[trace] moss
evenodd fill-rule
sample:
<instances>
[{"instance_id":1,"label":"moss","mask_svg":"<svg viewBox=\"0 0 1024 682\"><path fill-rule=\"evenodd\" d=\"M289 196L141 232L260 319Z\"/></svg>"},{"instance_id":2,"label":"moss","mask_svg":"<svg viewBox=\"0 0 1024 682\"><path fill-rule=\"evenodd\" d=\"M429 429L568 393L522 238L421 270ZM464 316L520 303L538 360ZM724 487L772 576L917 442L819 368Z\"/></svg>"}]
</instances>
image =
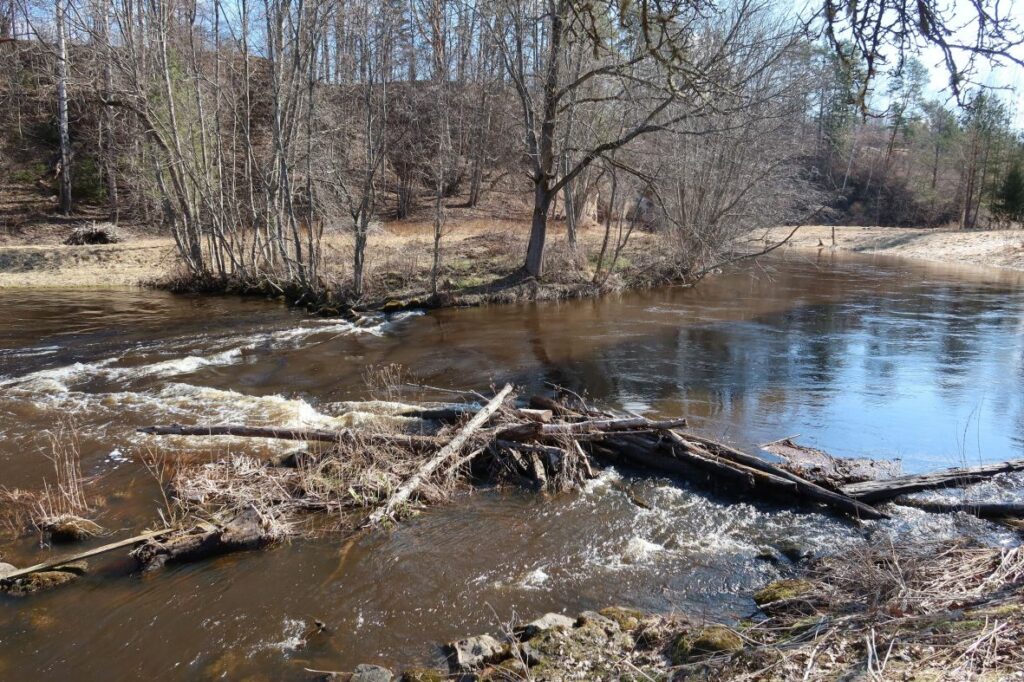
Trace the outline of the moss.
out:
<instances>
[{"instance_id":1,"label":"moss","mask_svg":"<svg viewBox=\"0 0 1024 682\"><path fill-rule=\"evenodd\" d=\"M1024 616L1024 604L1016 603L1010 603L994 607L981 608L969 611L968 615L975 618L1004 618Z\"/></svg>"},{"instance_id":2,"label":"moss","mask_svg":"<svg viewBox=\"0 0 1024 682\"><path fill-rule=\"evenodd\" d=\"M522 662L517 659L510 659L484 671L479 678L482 682L518 682L525 679L529 679L533 676L529 670ZM438 680L447 680L446 675L438 678ZM430 682L434 679L430 678Z\"/></svg>"},{"instance_id":3,"label":"moss","mask_svg":"<svg viewBox=\"0 0 1024 682\"><path fill-rule=\"evenodd\" d=\"M444 682L449 679L448 675L434 669L424 668L417 668L406 671L400 678L402 682Z\"/></svg>"},{"instance_id":4,"label":"moss","mask_svg":"<svg viewBox=\"0 0 1024 682\"><path fill-rule=\"evenodd\" d=\"M607 607L599 611L599 614L617 623L622 630L632 630L638 627L644 616L643 612L638 610L624 607L612 606L614 607Z\"/></svg>"},{"instance_id":5,"label":"moss","mask_svg":"<svg viewBox=\"0 0 1024 682\"><path fill-rule=\"evenodd\" d=\"M778 601L797 597L806 594L812 590L814 585L811 581L803 579L785 579L771 583L754 594L754 600L759 606Z\"/></svg>"},{"instance_id":6,"label":"moss","mask_svg":"<svg viewBox=\"0 0 1024 682\"><path fill-rule=\"evenodd\" d=\"M29 594L54 588L75 580L78 576L74 573L56 570L37 572L16 580L4 590L12 596L25 596Z\"/></svg>"},{"instance_id":7,"label":"moss","mask_svg":"<svg viewBox=\"0 0 1024 682\"><path fill-rule=\"evenodd\" d=\"M690 643L689 650L690 655L700 655L724 652L733 652L742 650L744 645L742 640L736 632L729 628L721 625L713 625L703 629L697 637Z\"/></svg>"}]
</instances>

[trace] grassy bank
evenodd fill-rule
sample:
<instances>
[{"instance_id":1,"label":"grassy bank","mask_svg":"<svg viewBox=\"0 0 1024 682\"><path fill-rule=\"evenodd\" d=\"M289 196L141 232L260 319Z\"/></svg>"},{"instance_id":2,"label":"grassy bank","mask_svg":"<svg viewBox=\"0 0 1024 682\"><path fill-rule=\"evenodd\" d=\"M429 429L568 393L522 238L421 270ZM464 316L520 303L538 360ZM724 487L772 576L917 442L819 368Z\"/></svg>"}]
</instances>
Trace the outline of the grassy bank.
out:
<instances>
[{"instance_id":1,"label":"grassy bank","mask_svg":"<svg viewBox=\"0 0 1024 682\"><path fill-rule=\"evenodd\" d=\"M1024 230L969 230L842 226L805 226L800 228L790 241L788 247L805 251L831 250L833 229L835 230L835 250L860 253L879 254L958 265L977 265L1024 271ZM770 242L785 238L790 228L780 227L749 234L748 238L758 243L766 240Z\"/></svg>"}]
</instances>

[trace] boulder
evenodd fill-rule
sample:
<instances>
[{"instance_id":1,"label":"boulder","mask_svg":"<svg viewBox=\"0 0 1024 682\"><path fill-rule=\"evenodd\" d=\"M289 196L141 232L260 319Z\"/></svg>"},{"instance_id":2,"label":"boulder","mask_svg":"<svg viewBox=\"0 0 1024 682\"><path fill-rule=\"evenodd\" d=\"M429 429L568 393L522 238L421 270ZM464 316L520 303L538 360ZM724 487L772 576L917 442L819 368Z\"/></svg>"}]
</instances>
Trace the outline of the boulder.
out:
<instances>
[{"instance_id":1,"label":"boulder","mask_svg":"<svg viewBox=\"0 0 1024 682\"><path fill-rule=\"evenodd\" d=\"M96 536L103 532L103 528L91 521L74 515L65 515L45 521L43 525L44 530L49 533L50 539L56 543L68 543L79 542Z\"/></svg>"},{"instance_id":2,"label":"boulder","mask_svg":"<svg viewBox=\"0 0 1024 682\"><path fill-rule=\"evenodd\" d=\"M368 664L361 664L356 667L349 682L391 682L394 676L390 670L381 666Z\"/></svg>"},{"instance_id":3,"label":"boulder","mask_svg":"<svg viewBox=\"0 0 1024 682\"><path fill-rule=\"evenodd\" d=\"M15 571L17 568L11 564L8 563L0 562L0 578L2 578L11 572Z\"/></svg>"},{"instance_id":4,"label":"boulder","mask_svg":"<svg viewBox=\"0 0 1024 682\"><path fill-rule=\"evenodd\" d=\"M455 671L468 671L488 664L497 662L507 656L509 651L509 647L490 635L481 635L457 641L448 645L450 650L449 663L451 668Z\"/></svg>"},{"instance_id":5,"label":"boulder","mask_svg":"<svg viewBox=\"0 0 1024 682\"><path fill-rule=\"evenodd\" d=\"M528 640L541 632L553 629L560 629L564 630L573 628L575 621L571 618L562 614L554 613L548 613L543 616L529 623L515 627L514 632L520 640Z\"/></svg>"}]
</instances>

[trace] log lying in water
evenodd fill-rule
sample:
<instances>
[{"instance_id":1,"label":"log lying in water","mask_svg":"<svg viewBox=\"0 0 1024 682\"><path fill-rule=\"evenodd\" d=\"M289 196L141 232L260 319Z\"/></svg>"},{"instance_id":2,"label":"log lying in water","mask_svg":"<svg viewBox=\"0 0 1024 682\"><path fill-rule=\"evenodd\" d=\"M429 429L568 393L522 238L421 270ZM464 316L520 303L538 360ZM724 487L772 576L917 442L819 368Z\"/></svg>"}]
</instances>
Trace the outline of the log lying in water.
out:
<instances>
[{"instance_id":1,"label":"log lying in water","mask_svg":"<svg viewBox=\"0 0 1024 682\"><path fill-rule=\"evenodd\" d=\"M877 460L869 458L857 458L835 457L823 451L796 443L790 437L760 446L765 450L784 459L786 463L786 469L820 485L832 487L865 481L896 477L901 474L900 460Z\"/></svg>"},{"instance_id":2,"label":"log lying in water","mask_svg":"<svg viewBox=\"0 0 1024 682\"><path fill-rule=\"evenodd\" d=\"M603 434L640 429L651 430L662 430L686 426L686 419L662 421L652 421L642 417L632 417L619 419L600 419L572 422L548 423L534 422L518 425L500 430L496 437L500 439L513 441L550 438L565 436L580 436L590 434Z\"/></svg>"},{"instance_id":3,"label":"log lying in water","mask_svg":"<svg viewBox=\"0 0 1024 682\"><path fill-rule=\"evenodd\" d=\"M272 534L268 532L264 521L255 510L250 509L239 514L223 525L206 524L159 538L152 538L131 553L142 571L152 571L170 562L191 562L230 552L259 548L270 543L273 539Z\"/></svg>"},{"instance_id":4,"label":"log lying in water","mask_svg":"<svg viewBox=\"0 0 1024 682\"><path fill-rule=\"evenodd\" d=\"M890 500L899 496L917 492L952 487L959 487L988 479L998 474L1024 471L1024 460L1014 460L1005 462L973 468L953 468L926 474L901 476L891 479L853 483L838 487L842 493L863 502L875 503Z\"/></svg>"},{"instance_id":5,"label":"log lying in water","mask_svg":"<svg viewBox=\"0 0 1024 682\"><path fill-rule=\"evenodd\" d=\"M800 497L817 502L843 513L860 519L885 519L887 515L871 506L844 493L829 490L785 469L721 443L693 434L680 434L686 441L694 441L703 446L710 452L724 458L796 483Z\"/></svg>"},{"instance_id":6,"label":"log lying in water","mask_svg":"<svg viewBox=\"0 0 1024 682\"><path fill-rule=\"evenodd\" d=\"M1024 504L1018 503L984 503L962 502L945 502L920 500L901 496L893 499L893 503L903 506L913 507L930 513L945 513L964 512L985 519L999 520L1003 519L1024 517Z\"/></svg>"},{"instance_id":7,"label":"log lying in water","mask_svg":"<svg viewBox=\"0 0 1024 682\"><path fill-rule=\"evenodd\" d=\"M351 442L360 442L403 445L409 447L429 447L437 445L439 441L435 438L427 436L388 434L342 429L337 431L308 429L294 429L237 425L158 425L139 428L137 432L151 435L192 436L231 436L334 443Z\"/></svg>"},{"instance_id":8,"label":"log lying in water","mask_svg":"<svg viewBox=\"0 0 1024 682\"><path fill-rule=\"evenodd\" d=\"M44 571L110 552L114 550L139 544L173 532L173 529L166 528L161 530L148 531L141 534L70 555L64 556L12 571L0 578L0 582L11 581L35 573Z\"/></svg>"}]
</instances>

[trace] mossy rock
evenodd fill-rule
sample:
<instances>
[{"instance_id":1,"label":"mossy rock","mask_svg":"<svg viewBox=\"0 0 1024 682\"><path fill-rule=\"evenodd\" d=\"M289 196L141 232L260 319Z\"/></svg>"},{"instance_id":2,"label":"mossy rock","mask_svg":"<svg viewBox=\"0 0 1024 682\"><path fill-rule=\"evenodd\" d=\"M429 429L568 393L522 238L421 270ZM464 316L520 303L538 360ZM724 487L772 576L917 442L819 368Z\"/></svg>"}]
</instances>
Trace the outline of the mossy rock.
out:
<instances>
[{"instance_id":1,"label":"mossy rock","mask_svg":"<svg viewBox=\"0 0 1024 682\"><path fill-rule=\"evenodd\" d=\"M398 300L392 299L385 302L381 308L384 313L400 311L405 308L405 303Z\"/></svg>"},{"instance_id":2,"label":"mossy rock","mask_svg":"<svg viewBox=\"0 0 1024 682\"><path fill-rule=\"evenodd\" d=\"M729 628L721 625L714 625L704 628L695 638L689 633L684 632L677 637L668 653L673 665L682 665L694 657L720 653L740 652L744 648L743 641L736 632Z\"/></svg>"},{"instance_id":3,"label":"mossy rock","mask_svg":"<svg viewBox=\"0 0 1024 682\"><path fill-rule=\"evenodd\" d=\"M103 528L91 521L74 515L66 515L44 522L44 528L49 534L52 541L56 543L67 543L80 542L98 535L103 532Z\"/></svg>"},{"instance_id":4,"label":"mossy rock","mask_svg":"<svg viewBox=\"0 0 1024 682\"><path fill-rule=\"evenodd\" d=\"M483 682L519 682L523 680L530 679L532 676L529 670L520 660L513 658L503 662L482 672L478 678ZM446 677L441 679L450 679Z\"/></svg>"},{"instance_id":5,"label":"mossy rock","mask_svg":"<svg viewBox=\"0 0 1024 682\"><path fill-rule=\"evenodd\" d=\"M16 579L2 590L13 596L26 596L30 594L55 588L75 580L79 577L75 573L56 570L50 571L41 571Z\"/></svg>"},{"instance_id":6,"label":"mossy rock","mask_svg":"<svg viewBox=\"0 0 1024 682\"><path fill-rule=\"evenodd\" d=\"M614 606L599 610L599 614L617 623L622 630L633 630L639 626L645 614L639 610L624 607Z\"/></svg>"},{"instance_id":7,"label":"mossy rock","mask_svg":"<svg viewBox=\"0 0 1024 682\"><path fill-rule=\"evenodd\" d=\"M416 668L405 671L400 679L403 682L444 682L450 679L448 675L438 670L426 668Z\"/></svg>"},{"instance_id":8,"label":"mossy rock","mask_svg":"<svg viewBox=\"0 0 1024 682\"><path fill-rule=\"evenodd\" d=\"M755 593L754 600L759 606L783 600L790 599L801 596L810 592L814 587L814 583L805 579L784 579L773 582Z\"/></svg>"}]
</instances>

